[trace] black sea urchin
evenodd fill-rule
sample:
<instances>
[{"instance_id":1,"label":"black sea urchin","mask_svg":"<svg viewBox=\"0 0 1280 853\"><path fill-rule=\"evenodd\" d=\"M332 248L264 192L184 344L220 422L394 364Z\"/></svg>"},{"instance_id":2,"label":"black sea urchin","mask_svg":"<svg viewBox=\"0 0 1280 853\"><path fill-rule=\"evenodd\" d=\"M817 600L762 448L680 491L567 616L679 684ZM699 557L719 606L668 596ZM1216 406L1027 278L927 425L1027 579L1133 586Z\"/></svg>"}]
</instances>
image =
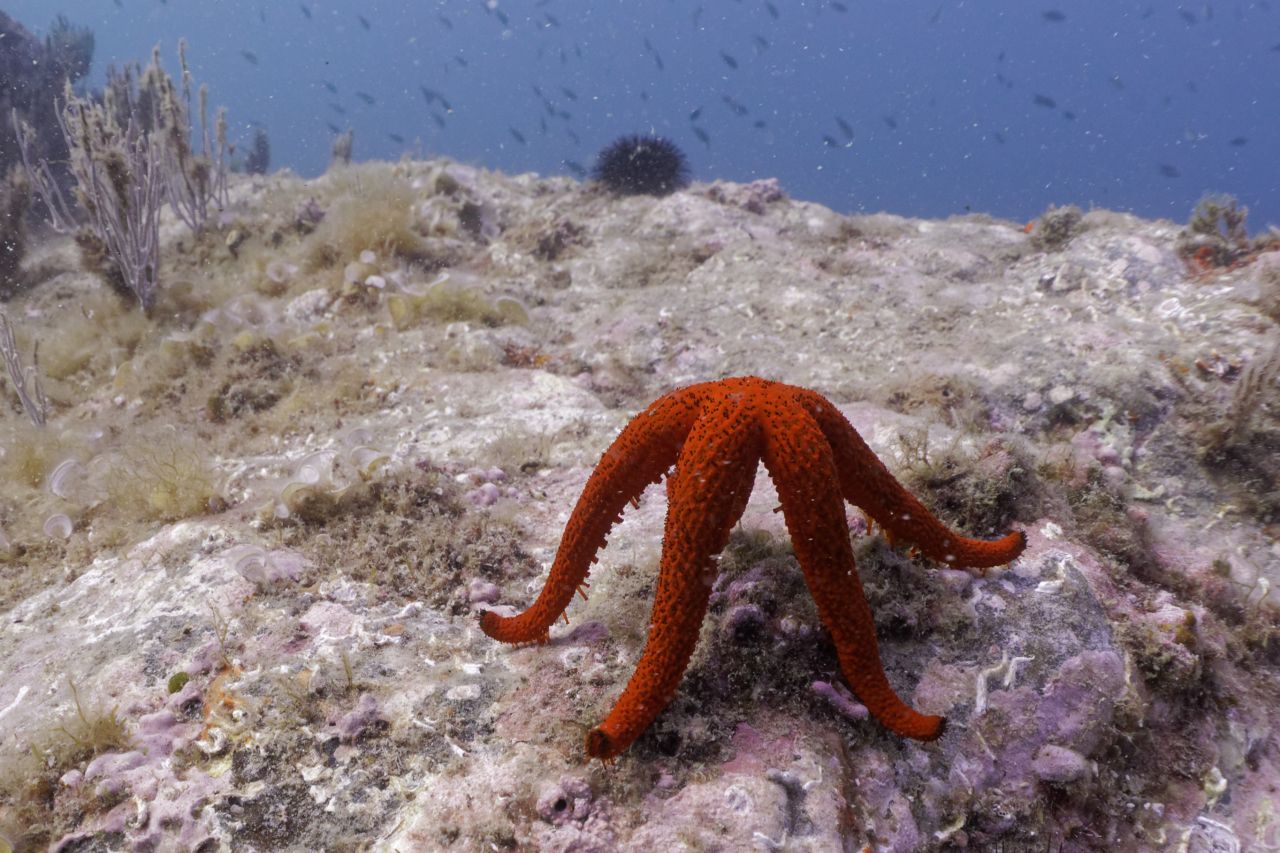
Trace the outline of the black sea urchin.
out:
<instances>
[{"instance_id":1,"label":"black sea urchin","mask_svg":"<svg viewBox=\"0 0 1280 853\"><path fill-rule=\"evenodd\" d=\"M603 183L611 192L621 195L647 194L657 196L667 195L688 185L690 177L687 158L675 143L662 137L637 135L627 135L619 138L604 148L598 156L592 176Z\"/></svg>"}]
</instances>

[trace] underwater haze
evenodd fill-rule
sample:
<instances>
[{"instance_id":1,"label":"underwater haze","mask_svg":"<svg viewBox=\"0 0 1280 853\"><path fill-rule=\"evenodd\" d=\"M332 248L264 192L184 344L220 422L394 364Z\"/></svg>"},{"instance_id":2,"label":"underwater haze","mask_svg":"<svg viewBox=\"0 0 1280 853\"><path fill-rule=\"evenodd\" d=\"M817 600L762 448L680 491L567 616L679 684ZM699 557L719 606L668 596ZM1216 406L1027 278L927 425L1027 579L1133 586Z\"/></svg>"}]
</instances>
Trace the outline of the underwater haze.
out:
<instances>
[{"instance_id":1,"label":"underwater haze","mask_svg":"<svg viewBox=\"0 0 1280 853\"><path fill-rule=\"evenodd\" d=\"M307 177L324 171L335 132L354 129L356 160L438 155L509 172L585 174L601 147L626 132L666 135L686 151L696 180L778 178L789 194L846 212L884 211L923 218L978 211L1018 220L1033 218L1053 203L1098 206L1184 222L1205 193L1229 193L1251 209L1250 230L1280 222L1280 115L1280 11L1270 2L964 2L960 0L721 0L466 2L193 2L189 0L20 0L4 8L40 36L59 13L95 32L97 47L90 85L101 86L107 65L146 60L157 42L169 73L177 70L176 42L185 36L195 80L209 85L211 104L224 105L243 150L257 125L269 134L273 168L288 167Z\"/></svg>"}]
</instances>

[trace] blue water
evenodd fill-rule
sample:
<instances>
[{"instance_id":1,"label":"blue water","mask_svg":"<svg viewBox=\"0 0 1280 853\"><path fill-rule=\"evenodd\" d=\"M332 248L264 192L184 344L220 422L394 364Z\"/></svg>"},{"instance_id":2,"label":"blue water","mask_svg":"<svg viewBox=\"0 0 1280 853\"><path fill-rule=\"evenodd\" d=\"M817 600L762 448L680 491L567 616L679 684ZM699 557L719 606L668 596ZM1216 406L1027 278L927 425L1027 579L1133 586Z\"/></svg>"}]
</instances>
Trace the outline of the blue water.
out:
<instances>
[{"instance_id":1,"label":"blue water","mask_svg":"<svg viewBox=\"0 0 1280 853\"><path fill-rule=\"evenodd\" d=\"M621 133L654 132L672 138L688 153L697 180L777 177L792 197L818 201L843 212L880 211L933 218L973 210L1025 221L1052 204L1092 205L1183 221L1204 192L1230 192L1251 208L1251 231L1280 221L1280 1L1172 3L1166 0L1027 3L1023 0L855 0L807 2L764 0L647 0L411 3L188 0L18 0L3 8L40 35L58 11L96 32L97 50L92 80L100 85L106 63L146 58L159 42L168 71L177 72L176 39L186 36L196 81L209 84L212 104L226 104L238 137L247 143L254 122L267 128L273 164L314 176L327 165L333 127L354 129L356 159L397 159L402 153L439 154L507 172L569 173L572 163L590 168L599 149ZM426 103L421 86L443 93L452 109Z\"/></svg>"}]
</instances>

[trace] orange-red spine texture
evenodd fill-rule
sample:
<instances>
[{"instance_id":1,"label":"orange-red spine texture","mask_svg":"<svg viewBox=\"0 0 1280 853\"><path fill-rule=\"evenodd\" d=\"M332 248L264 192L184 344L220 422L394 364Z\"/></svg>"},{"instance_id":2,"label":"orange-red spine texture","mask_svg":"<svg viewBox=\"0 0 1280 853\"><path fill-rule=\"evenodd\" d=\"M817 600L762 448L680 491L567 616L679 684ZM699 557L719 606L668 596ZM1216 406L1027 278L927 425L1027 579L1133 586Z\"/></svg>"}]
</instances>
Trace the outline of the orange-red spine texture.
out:
<instances>
[{"instance_id":1,"label":"orange-red spine texture","mask_svg":"<svg viewBox=\"0 0 1280 853\"><path fill-rule=\"evenodd\" d=\"M481 629L492 638L509 643L548 642L550 626L565 610L625 507L675 466L667 481L668 507L651 627L635 672L608 717L586 735L586 753L606 760L618 756L648 727L673 697L694 649L714 581L715 559L744 510L761 460L775 483L794 551L821 618L831 634L843 674L873 717L899 735L929 741L943 734L944 717L920 714L900 699L889 684L881 665L872 615L857 576L843 504L846 500L862 509L896 541L912 543L926 556L952 567L981 569L1009 562L1025 549L1025 535L1016 531L994 541L965 538L948 529L894 478L835 406L816 392L752 376L698 384L667 393L635 417L603 454L572 513L545 586L532 606L515 617L484 612Z\"/></svg>"}]
</instances>

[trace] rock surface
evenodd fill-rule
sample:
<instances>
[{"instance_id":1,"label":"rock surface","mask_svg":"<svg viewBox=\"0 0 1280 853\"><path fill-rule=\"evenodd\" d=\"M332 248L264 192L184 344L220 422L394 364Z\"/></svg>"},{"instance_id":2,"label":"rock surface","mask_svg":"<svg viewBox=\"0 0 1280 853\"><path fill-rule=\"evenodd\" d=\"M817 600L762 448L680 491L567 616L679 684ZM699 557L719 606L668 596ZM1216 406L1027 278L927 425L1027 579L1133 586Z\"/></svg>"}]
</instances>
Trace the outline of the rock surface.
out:
<instances>
[{"instance_id":1,"label":"rock surface","mask_svg":"<svg viewBox=\"0 0 1280 853\"><path fill-rule=\"evenodd\" d=\"M217 232L201 242L166 224L167 288L153 325L143 328L75 269L65 243L42 246L36 262L59 273L7 308L27 341L39 337L54 410L47 433L33 435L14 408L0 420L6 493L0 505L0 837L51 849L916 850L1030 845L1038 849L1265 849L1278 843L1277 519L1246 448L1271 440L1238 390L1248 375L1263 408L1276 404L1276 373L1257 375L1273 346L1280 279L1267 258L1235 270L1192 275L1175 252L1179 226L1093 210L1060 248L1038 251L1020 225L974 215L940 222L839 214L784 197L774 183L698 185L666 198L613 198L569 180L501 176L446 162L358 166L305 183L284 174L240 183L221 227L254 235L231 257ZM1023 528L1030 545L1014 564L975 578L893 550L849 507L851 532L891 682L920 710L949 716L948 734L933 744L904 741L883 730L844 690L832 648L799 576L765 471L727 551L697 653L675 699L651 729L610 768L584 762L583 733L612 707L643 645L661 541L666 496L655 486L612 532L589 589L545 647L503 648L477 630L477 611L531 602L593 463L634 412L675 386L749 372L816 389L834 401L902 480L955 527L978 537ZM93 316L94 352L55 351L81 313ZM203 470L211 476L207 501L160 499ZM53 496L44 478L73 455L85 474ZM70 536L51 541L41 526L56 511L74 520ZM407 193L404 222L368 224Z\"/></svg>"}]
</instances>

